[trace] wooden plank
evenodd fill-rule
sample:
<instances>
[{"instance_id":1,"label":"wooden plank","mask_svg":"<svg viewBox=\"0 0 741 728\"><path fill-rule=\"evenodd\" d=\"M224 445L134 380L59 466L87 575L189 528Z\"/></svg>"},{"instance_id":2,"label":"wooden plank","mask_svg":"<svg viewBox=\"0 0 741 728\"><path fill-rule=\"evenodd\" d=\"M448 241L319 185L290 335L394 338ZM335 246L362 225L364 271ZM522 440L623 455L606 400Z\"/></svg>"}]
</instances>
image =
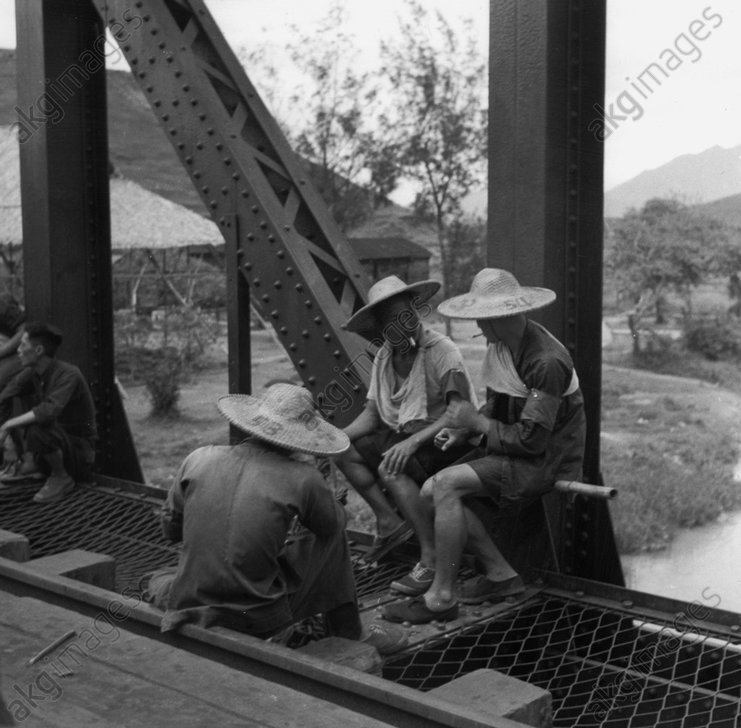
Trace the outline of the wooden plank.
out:
<instances>
[{"instance_id":1,"label":"wooden plank","mask_svg":"<svg viewBox=\"0 0 741 728\"><path fill-rule=\"evenodd\" d=\"M4 646L2 673L3 698L18 724L33 716L35 726L151 726L179 728L186 725L253 726L283 728L382 728L387 724L274 683L238 671L128 631L105 611L92 618L29 598L0 593L0 640ZM33 666L27 664L29 658L71 628L78 635Z\"/></svg>"}]
</instances>

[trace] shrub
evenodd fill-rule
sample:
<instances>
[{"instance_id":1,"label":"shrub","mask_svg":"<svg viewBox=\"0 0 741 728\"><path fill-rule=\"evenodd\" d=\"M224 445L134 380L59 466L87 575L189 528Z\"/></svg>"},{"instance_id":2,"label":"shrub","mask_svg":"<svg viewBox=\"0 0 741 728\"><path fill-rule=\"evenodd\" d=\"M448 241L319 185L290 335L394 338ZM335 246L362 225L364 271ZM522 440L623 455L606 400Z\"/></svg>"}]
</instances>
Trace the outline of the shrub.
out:
<instances>
[{"instance_id":1,"label":"shrub","mask_svg":"<svg viewBox=\"0 0 741 728\"><path fill-rule=\"evenodd\" d=\"M170 346L159 350L153 364L144 371L144 383L152 405L151 416L156 417L172 417L177 415L177 406L180 395L180 388L183 363L181 354L175 349Z\"/></svg>"},{"instance_id":2,"label":"shrub","mask_svg":"<svg viewBox=\"0 0 741 728\"><path fill-rule=\"evenodd\" d=\"M710 319L694 319L685 326L685 341L688 349L701 354L709 360L713 361L733 359L741 355L741 333L738 321L733 321L724 315Z\"/></svg>"}]
</instances>

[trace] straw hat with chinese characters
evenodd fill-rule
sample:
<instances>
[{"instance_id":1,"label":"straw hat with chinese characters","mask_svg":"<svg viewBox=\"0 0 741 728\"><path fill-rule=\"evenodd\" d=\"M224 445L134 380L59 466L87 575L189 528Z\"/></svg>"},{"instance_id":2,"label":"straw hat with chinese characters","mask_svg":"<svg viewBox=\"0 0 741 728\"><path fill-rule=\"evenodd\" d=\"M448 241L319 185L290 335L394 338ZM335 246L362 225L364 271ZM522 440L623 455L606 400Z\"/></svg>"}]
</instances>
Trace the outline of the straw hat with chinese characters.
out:
<instances>
[{"instance_id":1,"label":"straw hat with chinese characters","mask_svg":"<svg viewBox=\"0 0 741 728\"><path fill-rule=\"evenodd\" d=\"M545 288L521 286L512 274L502 269L485 268L474 277L470 291L443 301L439 305L437 310L442 315L450 318L471 319L493 319L527 313L547 306L557 298L555 292Z\"/></svg>"}]
</instances>

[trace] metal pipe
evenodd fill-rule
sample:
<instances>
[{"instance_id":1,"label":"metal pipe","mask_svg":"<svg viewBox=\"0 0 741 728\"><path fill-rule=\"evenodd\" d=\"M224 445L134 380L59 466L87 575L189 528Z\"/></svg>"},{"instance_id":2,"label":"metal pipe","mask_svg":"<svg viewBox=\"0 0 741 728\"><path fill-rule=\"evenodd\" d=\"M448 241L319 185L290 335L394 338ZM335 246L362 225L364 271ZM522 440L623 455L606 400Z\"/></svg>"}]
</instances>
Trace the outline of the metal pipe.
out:
<instances>
[{"instance_id":1,"label":"metal pipe","mask_svg":"<svg viewBox=\"0 0 741 728\"><path fill-rule=\"evenodd\" d=\"M617 489L610 487L585 483L577 481L570 481L560 480L555 483L555 489L562 492L573 493L592 498L597 498L607 500L612 499L617 496Z\"/></svg>"}]
</instances>

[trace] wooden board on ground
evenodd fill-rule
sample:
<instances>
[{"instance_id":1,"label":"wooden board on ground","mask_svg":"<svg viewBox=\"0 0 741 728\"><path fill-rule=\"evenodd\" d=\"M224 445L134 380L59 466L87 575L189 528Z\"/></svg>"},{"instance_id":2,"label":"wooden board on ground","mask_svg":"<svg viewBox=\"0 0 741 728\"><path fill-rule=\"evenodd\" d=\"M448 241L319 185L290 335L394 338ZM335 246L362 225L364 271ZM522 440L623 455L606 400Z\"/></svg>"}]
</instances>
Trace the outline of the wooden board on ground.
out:
<instances>
[{"instance_id":1,"label":"wooden board on ground","mask_svg":"<svg viewBox=\"0 0 741 728\"><path fill-rule=\"evenodd\" d=\"M104 609L95 619L33 599L0 592L0 682L3 699L17 724L39 727L108 728L112 726L174 728L199 725L272 728L381 728L387 724L274 683L272 683L125 630L125 621L116 621ZM29 667L29 659L73 629L77 634Z\"/></svg>"}]
</instances>

